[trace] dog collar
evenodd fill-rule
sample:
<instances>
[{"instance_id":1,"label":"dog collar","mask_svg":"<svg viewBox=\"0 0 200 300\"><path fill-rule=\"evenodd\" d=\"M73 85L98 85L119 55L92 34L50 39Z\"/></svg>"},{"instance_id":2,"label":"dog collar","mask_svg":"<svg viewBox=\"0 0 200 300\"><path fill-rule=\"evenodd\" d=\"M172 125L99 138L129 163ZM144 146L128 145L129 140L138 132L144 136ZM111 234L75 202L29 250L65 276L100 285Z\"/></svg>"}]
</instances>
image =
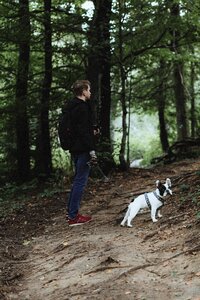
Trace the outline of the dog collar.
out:
<instances>
[{"instance_id":1,"label":"dog collar","mask_svg":"<svg viewBox=\"0 0 200 300\"><path fill-rule=\"evenodd\" d=\"M164 200L162 196L158 196L156 192L154 191L153 193L156 198L164 205Z\"/></svg>"}]
</instances>

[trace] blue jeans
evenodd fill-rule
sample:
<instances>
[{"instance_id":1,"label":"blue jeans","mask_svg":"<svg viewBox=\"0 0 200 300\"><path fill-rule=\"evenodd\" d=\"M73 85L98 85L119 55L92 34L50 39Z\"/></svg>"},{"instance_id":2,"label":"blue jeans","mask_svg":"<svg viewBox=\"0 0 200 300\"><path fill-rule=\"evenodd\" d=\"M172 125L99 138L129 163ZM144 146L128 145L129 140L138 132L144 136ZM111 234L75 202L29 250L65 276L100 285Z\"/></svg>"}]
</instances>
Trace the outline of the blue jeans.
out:
<instances>
[{"instance_id":1,"label":"blue jeans","mask_svg":"<svg viewBox=\"0 0 200 300\"><path fill-rule=\"evenodd\" d=\"M71 219L75 218L78 213L80 206L81 201L85 186L86 186L88 180L90 169L90 168L87 163L89 161L90 157L89 153L81 153L83 154L73 155L73 158L75 166L75 175L70 193L68 200L67 208L68 210L68 217Z\"/></svg>"}]
</instances>

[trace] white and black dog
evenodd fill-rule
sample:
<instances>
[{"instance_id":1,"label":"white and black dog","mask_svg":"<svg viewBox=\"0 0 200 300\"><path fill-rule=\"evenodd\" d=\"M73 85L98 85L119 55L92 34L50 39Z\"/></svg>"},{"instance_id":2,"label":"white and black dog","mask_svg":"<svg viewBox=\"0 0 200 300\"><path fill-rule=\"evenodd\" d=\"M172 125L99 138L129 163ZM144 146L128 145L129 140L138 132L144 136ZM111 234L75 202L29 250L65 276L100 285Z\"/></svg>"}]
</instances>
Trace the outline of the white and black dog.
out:
<instances>
[{"instance_id":1,"label":"white and black dog","mask_svg":"<svg viewBox=\"0 0 200 300\"><path fill-rule=\"evenodd\" d=\"M160 209L164 204L163 198L168 195L172 195L171 185L171 181L168 177L163 185L158 179L156 182L156 190L152 192L142 194L135 198L134 201L129 204L128 209L126 213L124 218L121 223L121 226L125 226L126 221L128 227L132 227L131 222L135 216L136 216L139 211L139 210L144 208L149 207L151 211L151 218L153 222L157 222L158 220L156 219L156 215L157 213L158 217L163 217L160 213Z\"/></svg>"}]
</instances>

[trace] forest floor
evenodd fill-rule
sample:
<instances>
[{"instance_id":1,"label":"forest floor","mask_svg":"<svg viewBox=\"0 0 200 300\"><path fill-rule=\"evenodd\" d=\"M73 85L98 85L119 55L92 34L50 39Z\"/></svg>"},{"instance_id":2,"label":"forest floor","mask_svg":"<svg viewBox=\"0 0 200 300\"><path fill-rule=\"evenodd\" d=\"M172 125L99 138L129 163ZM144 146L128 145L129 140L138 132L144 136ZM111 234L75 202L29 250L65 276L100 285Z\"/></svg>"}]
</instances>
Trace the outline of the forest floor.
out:
<instances>
[{"instance_id":1,"label":"forest floor","mask_svg":"<svg viewBox=\"0 0 200 300\"><path fill-rule=\"evenodd\" d=\"M81 208L81 214L92 214L93 222L75 227L68 227L65 217L65 194L58 194L51 197L42 198L37 201L33 198L17 213L1 220L0 225L0 299L41 300L83 300L100 299L113 300L118 299L145 300L200 300L200 222L197 217L198 207L200 200L200 159L196 160L191 159L163 166L159 166L148 169L132 169L127 173L116 173L110 176L110 181L106 183L102 181L90 179ZM132 198L141 193L154 190L156 179L164 181L167 177L171 178L173 195L166 199L166 204L162 209L163 216L156 224L151 221L149 211L144 211L137 215L133 222L133 228L120 227L120 223L128 205Z\"/></svg>"}]
</instances>

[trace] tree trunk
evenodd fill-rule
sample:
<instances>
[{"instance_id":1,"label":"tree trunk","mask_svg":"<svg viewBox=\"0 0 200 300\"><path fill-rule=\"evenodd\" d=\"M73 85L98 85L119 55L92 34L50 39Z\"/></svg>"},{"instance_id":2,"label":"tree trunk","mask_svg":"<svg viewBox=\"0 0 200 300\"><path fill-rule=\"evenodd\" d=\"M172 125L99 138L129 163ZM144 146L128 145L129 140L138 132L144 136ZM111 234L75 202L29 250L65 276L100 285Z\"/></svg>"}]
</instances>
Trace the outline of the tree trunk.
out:
<instances>
[{"instance_id":1,"label":"tree trunk","mask_svg":"<svg viewBox=\"0 0 200 300\"><path fill-rule=\"evenodd\" d=\"M44 42L45 62L45 66L44 77L42 85L41 96L41 100L39 120L39 127L37 139L36 160L36 171L38 176L42 176L47 177L51 174L52 170L52 160L50 139L49 118L49 110L50 94L52 78L52 39L51 16L51 0L44 0Z\"/></svg>"},{"instance_id":2,"label":"tree trunk","mask_svg":"<svg viewBox=\"0 0 200 300\"><path fill-rule=\"evenodd\" d=\"M174 88L176 105L176 109L177 131L177 136L178 140L183 140L188 137L187 119L186 114L186 98L184 86L183 68L184 70L183 61L178 61L178 57L177 59L174 63L174 69L173 73L174 79ZM180 35L179 31L175 28L174 27L171 31L172 37L172 44L171 49L176 55L181 53L179 48L178 39ZM180 17L180 13L179 4L175 3L172 1L171 13L172 17L178 19L176 18Z\"/></svg>"},{"instance_id":3,"label":"tree trunk","mask_svg":"<svg viewBox=\"0 0 200 300\"><path fill-rule=\"evenodd\" d=\"M190 83L190 87L191 103L191 114L190 112L191 120L191 137L194 138L195 138L196 134L196 117L195 100L194 89L195 73L195 69L194 64L195 63L191 62L191 68L190 79L191 77Z\"/></svg>"},{"instance_id":4,"label":"tree trunk","mask_svg":"<svg viewBox=\"0 0 200 300\"><path fill-rule=\"evenodd\" d=\"M125 156L126 150L127 132L127 120L126 122L127 114L126 100L125 83L126 81L123 66L121 66L121 88L120 99L122 107L122 136L120 150L119 157L120 165L120 169L126 171L128 168L127 162Z\"/></svg>"},{"instance_id":5,"label":"tree trunk","mask_svg":"<svg viewBox=\"0 0 200 300\"><path fill-rule=\"evenodd\" d=\"M27 111L27 104L28 98L27 94L28 86L29 61L30 53L30 25L29 4L29 0L19 0L19 30L20 34L19 47L19 51L18 66L16 84L16 133L17 155L17 174L18 180L22 181L26 181L29 177L30 173L30 159L29 136L29 125Z\"/></svg>"},{"instance_id":6,"label":"tree trunk","mask_svg":"<svg viewBox=\"0 0 200 300\"><path fill-rule=\"evenodd\" d=\"M126 151L127 131L127 119L126 121L127 116L126 97L126 76L123 64L123 48L124 46L122 34L122 12L121 1L119 1L119 55L120 67L120 71L121 89L120 98L122 109L122 135L120 151L119 156L120 166L121 170L125 170L125 172L128 168L127 162L125 157Z\"/></svg>"},{"instance_id":7,"label":"tree trunk","mask_svg":"<svg viewBox=\"0 0 200 300\"><path fill-rule=\"evenodd\" d=\"M186 114L186 100L183 82L183 68L182 64L176 63L175 62L174 69L174 78L175 82L174 84L176 103L176 110L177 128L177 132L178 140L183 140L188 137L187 123Z\"/></svg>"},{"instance_id":8,"label":"tree trunk","mask_svg":"<svg viewBox=\"0 0 200 300\"><path fill-rule=\"evenodd\" d=\"M96 110L96 117L99 121L99 124L101 128L101 151L106 153L106 157L107 155L112 162L112 150L110 132L110 118L111 102L110 69L110 62L111 58L110 47L110 24L111 8L112 0L96 0L98 1L93 1L95 6L94 16L90 26L90 29L88 33L88 39L90 50L88 58L88 78L91 83L92 89L92 97L95 104Z\"/></svg>"},{"instance_id":9,"label":"tree trunk","mask_svg":"<svg viewBox=\"0 0 200 300\"><path fill-rule=\"evenodd\" d=\"M159 78L160 82L158 92L158 114L159 120L160 136L160 140L162 147L163 152L167 152L169 147L168 136L165 119L165 102L164 83L164 76L165 64L163 60L161 61L160 62L160 66L158 74L159 74Z\"/></svg>"},{"instance_id":10,"label":"tree trunk","mask_svg":"<svg viewBox=\"0 0 200 300\"><path fill-rule=\"evenodd\" d=\"M130 134L131 118L131 100L132 92L131 94L132 89L131 80L130 78L129 88L130 87L129 91L128 102L128 118L127 133L127 165L130 166Z\"/></svg>"}]
</instances>

